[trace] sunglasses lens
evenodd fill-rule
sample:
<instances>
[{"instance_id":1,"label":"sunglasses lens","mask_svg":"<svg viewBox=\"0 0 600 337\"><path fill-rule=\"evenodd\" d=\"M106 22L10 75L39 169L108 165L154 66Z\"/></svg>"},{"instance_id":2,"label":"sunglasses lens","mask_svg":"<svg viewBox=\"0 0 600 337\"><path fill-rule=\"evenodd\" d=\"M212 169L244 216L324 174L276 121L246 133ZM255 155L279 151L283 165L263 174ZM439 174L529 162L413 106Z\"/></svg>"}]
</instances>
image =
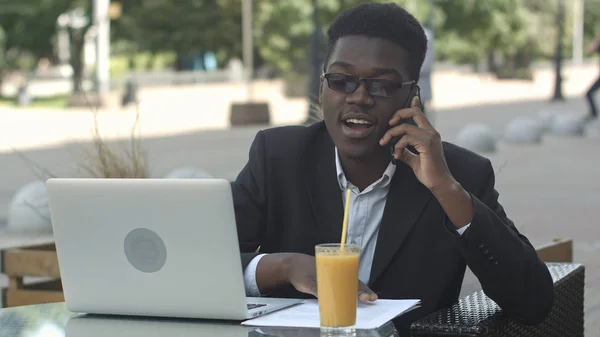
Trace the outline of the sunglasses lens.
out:
<instances>
[{"instance_id":1,"label":"sunglasses lens","mask_svg":"<svg viewBox=\"0 0 600 337\"><path fill-rule=\"evenodd\" d=\"M360 79L355 76L339 73L330 73L325 75L330 89L347 93L352 93L357 89ZM400 86L397 82L385 79L364 79L366 85L370 94L374 96L393 97Z\"/></svg>"},{"instance_id":2,"label":"sunglasses lens","mask_svg":"<svg viewBox=\"0 0 600 337\"><path fill-rule=\"evenodd\" d=\"M328 79L328 83L329 87L333 90L350 93L356 89L358 81L358 78L349 75L341 74L329 74Z\"/></svg>"},{"instance_id":3,"label":"sunglasses lens","mask_svg":"<svg viewBox=\"0 0 600 337\"><path fill-rule=\"evenodd\" d=\"M395 82L381 79L374 79L369 81L368 85L369 87L369 93L372 95L377 96L390 97L394 95L398 88L398 86Z\"/></svg>"}]
</instances>

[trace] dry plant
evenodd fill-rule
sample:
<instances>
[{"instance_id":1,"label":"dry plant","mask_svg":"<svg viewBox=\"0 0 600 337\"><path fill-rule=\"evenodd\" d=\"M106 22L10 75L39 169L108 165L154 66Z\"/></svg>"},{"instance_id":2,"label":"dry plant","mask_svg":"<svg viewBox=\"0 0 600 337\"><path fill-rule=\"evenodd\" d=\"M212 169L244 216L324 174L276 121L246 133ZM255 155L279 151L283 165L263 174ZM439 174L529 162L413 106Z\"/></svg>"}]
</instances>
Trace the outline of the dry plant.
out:
<instances>
[{"instance_id":1,"label":"dry plant","mask_svg":"<svg viewBox=\"0 0 600 337\"><path fill-rule=\"evenodd\" d=\"M78 167L85 171L93 178L147 178L150 176L148 166L147 155L142 145L142 138L139 133L139 103L136 101L136 111L135 120L130 133L130 143L128 148L124 148L122 152L120 153L110 148L101 135L97 115L97 111L95 108L93 114L94 118L93 139L93 146L91 150L85 151L86 155L86 160L78 163Z\"/></svg>"},{"instance_id":2,"label":"dry plant","mask_svg":"<svg viewBox=\"0 0 600 337\"><path fill-rule=\"evenodd\" d=\"M93 178L149 178L149 171L146 153L142 145L142 138L139 134L139 102L136 102L136 111L135 120L130 133L130 143L128 149L124 149L121 154L111 149L101 136L97 115L98 112L96 108L90 104L82 90L83 97L92 109L94 119L93 136L93 146L91 150L83 151L87 154L86 159L75 164L81 169L89 174ZM13 148L13 151L27 163L29 164L33 172L40 180L44 181L49 178L55 178L57 176L28 157L19 151ZM39 216L49 221L51 220L40 211L40 206L36 206L27 201L23 201L23 205L31 210ZM44 207L48 207L47 203Z\"/></svg>"},{"instance_id":3,"label":"dry plant","mask_svg":"<svg viewBox=\"0 0 600 337\"><path fill-rule=\"evenodd\" d=\"M85 159L77 161L76 166L80 169L87 173L88 177L95 178L149 178L150 176L146 152L142 145L142 138L139 132L139 123L140 117L139 102L136 102L136 111L135 120L131 129L129 146L124 147L122 151L115 151L108 145L101 135L98 119L98 109L90 103L86 94L81 89L81 93L89 106L92 110L94 123L92 131L92 147L83 150ZM13 148L13 152L22 158L22 160L29 164L34 173L39 179L43 180L58 177L40 165L17 150Z\"/></svg>"}]
</instances>

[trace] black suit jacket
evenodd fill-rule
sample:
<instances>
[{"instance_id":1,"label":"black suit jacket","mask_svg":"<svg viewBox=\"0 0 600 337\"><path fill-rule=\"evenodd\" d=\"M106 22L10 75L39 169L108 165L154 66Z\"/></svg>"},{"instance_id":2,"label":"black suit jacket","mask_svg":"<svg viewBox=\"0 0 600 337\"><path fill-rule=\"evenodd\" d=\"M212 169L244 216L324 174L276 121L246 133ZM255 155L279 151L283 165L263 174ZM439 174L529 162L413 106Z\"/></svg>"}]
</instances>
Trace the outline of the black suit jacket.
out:
<instances>
[{"instance_id":1,"label":"black suit jacket","mask_svg":"<svg viewBox=\"0 0 600 337\"><path fill-rule=\"evenodd\" d=\"M478 278L486 294L500 305L505 313L526 323L538 323L548 314L553 302L553 283L547 267L540 260L528 239L519 233L498 202L498 194L494 188L494 173L489 160L450 143L444 143L445 156L452 175L473 197L474 217L470 226L461 237L435 198L417 179L410 167L400 162L392 179L378 236L369 285L383 299L422 299L422 307L393 321L399 330L405 330L411 322L441 308L452 305L459 297L466 266L470 268ZM251 145L248 162L232 185L243 266L244 269L260 248L260 253L295 252L313 255L315 244L339 242L343 217L342 198L336 175L334 145L322 121L308 127L300 126L281 127L260 131ZM278 297L306 297L288 285L269 295Z\"/></svg>"}]
</instances>

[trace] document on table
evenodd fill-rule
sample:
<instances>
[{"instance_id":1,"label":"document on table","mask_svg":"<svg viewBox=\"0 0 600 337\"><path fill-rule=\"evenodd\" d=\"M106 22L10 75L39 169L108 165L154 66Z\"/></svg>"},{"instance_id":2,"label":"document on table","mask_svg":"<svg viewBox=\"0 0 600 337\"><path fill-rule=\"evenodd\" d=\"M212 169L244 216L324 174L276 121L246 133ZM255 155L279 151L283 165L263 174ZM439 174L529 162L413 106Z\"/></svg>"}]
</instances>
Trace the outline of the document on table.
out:
<instances>
[{"instance_id":1,"label":"document on table","mask_svg":"<svg viewBox=\"0 0 600 337\"><path fill-rule=\"evenodd\" d=\"M277 327L320 328L320 319L318 303L316 299L311 299L294 306L252 319L242 322L242 325L250 326ZM354 328L359 329L375 329L380 327L392 319L400 315L420 306L420 300L390 300L380 299L371 303L359 303L357 310L357 319Z\"/></svg>"}]
</instances>

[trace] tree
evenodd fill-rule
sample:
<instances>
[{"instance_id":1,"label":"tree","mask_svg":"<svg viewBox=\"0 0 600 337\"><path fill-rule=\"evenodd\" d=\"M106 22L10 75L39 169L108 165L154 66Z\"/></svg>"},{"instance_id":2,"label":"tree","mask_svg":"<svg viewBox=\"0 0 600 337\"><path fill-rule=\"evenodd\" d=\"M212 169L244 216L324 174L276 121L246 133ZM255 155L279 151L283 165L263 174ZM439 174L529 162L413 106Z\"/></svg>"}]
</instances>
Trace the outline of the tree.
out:
<instances>
[{"instance_id":1,"label":"tree","mask_svg":"<svg viewBox=\"0 0 600 337\"><path fill-rule=\"evenodd\" d=\"M436 0L433 12L433 23L439 59L461 63L478 65L487 60L490 69L500 76L515 76L520 71L526 68L535 57L550 57L554 54L551 41L556 38L554 30L547 27L553 27L556 10L552 0ZM175 0L171 1L153 0L122 0L123 10L121 18L113 23L112 34L116 41L125 41L131 53L146 51L154 53L165 51L177 53L179 69L190 54L214 51L221 65L233 57L240 57L242 53L241 4L239 0ZM307 74L310 65L309 60L310 37L313 32L311 0L254 0L254 24L255 66L265 63L283 73ZM372 2L376 0L318 0L322 36L334 18L342 11L361 3ZM393 0L404 7L422 22L426 22L430 12L429 1L421 0ZM599 0L586 0L586 18L585 35L588 40L599 22L600 12L593 7Z\"/></svg>"},{"instance_id":2,"label":"tree","mask_svg":"<svg viewBox=\"0 0 600 337\"><path fill-rule=\"evenodd\" d=\"M595 38L600 31L600 0L586 0L584 4L585 4L584 15L584 35L585 45L587 45L591 40Z\"/></svg>"},{"instance_id":3,"label":"tree","mask_svg":"<svg viewBox=\"0 0 600 337\"><path fill-rule=\"evenodd\" d=\"M467 63L476 66L483 60L487 60L489 69L494 72L500 77L514 77L527 70L530 63L537 51L537 40L527 24L532 19L532 11L525 6L524 0L501 0L487 1L465 0L463 1L439 1L438 5L444 14L443 22L436 30L438 38L439 54L441 58L461 63ZM502 65L498 66L498 56Z\"/></svg>"},{"instance_id":4,"label":"tree","mask_svg":"<svg viewBox=\"0 0 600 337\"><path fill-rule=\"evenodd\" d=\"M53 40L57 31L57 20L60 15L72 9L80 8L84 10L85 15L88 19L88 23L80 28L68 28L71 45L71 64L74 73L73 78L74 92L79 92L84 70L83 57L83 48L85 40L85 35L92 25L91 18L92 0L20 0L20 6L23 10L6 11L0 12L0 27L4 32L3 50L5 70L18 68L17 62L25 55L30 55L33 61L29 68L34 68L40 58L55 59Z\"/></svg>"},{"instance_id":5,"label":"tree","mask_svg":"<svg viewBox=\"0 0 600 337\"><path fill-rule=\"evenodd\" d=\"M139 1L135 0L124 5L122 9L122 16L115 22L115 26L124 29L114 29L114 34L118 39L133 42L135 51L144 50L153 53L161 51L174 51L177 55L176 69L182 69L186 58L191 54L202 54L208 51L213 51L217 56L219 63L227 62L232 55L241 55L241 6L239 0L175 0L171 1L153 0Z\"/></svg>"},{"instance_id":6,"label":"tree","mask_svg":"<svg viewBox=\"0 0 600 337\"><path fill-rule=\"evenodd\" d=\"M113 52L120 52L129 56L129 69L131 70L138 66L136 63L138 61L136 57L138 52L149 52L151 56L146 65L148 69L152 68L155 54L163 48L158 44L152 43L147 39L152 39L152 36L145 35L141 24L144 19L143 12L143 0L129 0L121 2L121 16L117 19L111 22L111 48Z\"/></svg>"},{"instance_id":7,"label":"tree","mask_svg":"<svg viewBox=\"0 0 600 337\"><path fill-rule=\"evenodd\" d=\"M21 0L20 3L26 11L0 14L0 25L4 26L6 30L10 32L10 38L11 47L15 47L22 51L30 53L35 59L46 58L53 60L55 56L53 42L57 27L57 19L69 6L70 1L61 0Z\"/></svg>"},{"instance_id":8,"label":"tree","mask_svg":"<svg viewBox=\"0 0 600 337\"><path fill-rule=\"evenodd\" d=\"M84 60L84 51L85 39L88 32L93 25L93 0L52 0L66 7L64 12L68 12L72 14L76 13L80 13L79 17L84 19L80 25L68 25L67 28L70 44L70 64L73 71L72 79L73 89L73 94L78 94L83 91L82 84L84 76L85 67Z\"/></svg>"},{"instance_id":9,"label":"tree","mask_svg":"<svg viewBox=\"0 0 600 337\"><path fill-rule=\"evenodd\" d=\"M0 25L0 88L2 88L3 83L3 79L8 68L8 63L6 59L5 52L5 35L4 31ZM0 89L0 98L2 95L2 93Z\"/></svg>"},{"instance_id":10,"label":"tree","mask_svg":"<svg viewBox=\"0 0 600 337\"><path fill-rule=\"evenodd\" d=\"M40 58L47 58L53 61L54 55L52 41L56 28L56 19L61 11L61 6L56 4L54 0L22 0L17 3L0 1L0 83L7 72L18 69L30 70L34 68Z\"/></svg>"},{"instance_id":11,"label":"tree","mask_svg":"<svg viewBox=\"0 0 600 337\"><path fill-rule=\"evenodd\" d=\"M310 37L314 29L311 18L312 8L310 0L281 0L277 1L263 0L256 0L255 5L255 39L258 52L263 59L278 70L284 72L307 73L309 68L309 55ZM376 2L372 0L318 0L319 18L322 29L321 33L324 38L326 30L340 12L362 3ZM405 7L419 19L424 21L429 9L426 2L422 0L397 0L393 2ZM323 50L326 48L326 39L322 38Z\"/></svg>"},{"instance_id":12,"label":"tree","mask_svg":"<svg viewBox=\"0 0 600 337\"><path fill-rule=\"evenodd\" d=\"M295 70L306 73L308 72L308 65L307 61L309 54L310 38L313 28L311 21L312 7L310 1L284 0L276 1L260 0L255 2L254 13L254 35L255 45L261 57L274 68L281 71L288 71Z\"/></svg>"}]
</instances>

